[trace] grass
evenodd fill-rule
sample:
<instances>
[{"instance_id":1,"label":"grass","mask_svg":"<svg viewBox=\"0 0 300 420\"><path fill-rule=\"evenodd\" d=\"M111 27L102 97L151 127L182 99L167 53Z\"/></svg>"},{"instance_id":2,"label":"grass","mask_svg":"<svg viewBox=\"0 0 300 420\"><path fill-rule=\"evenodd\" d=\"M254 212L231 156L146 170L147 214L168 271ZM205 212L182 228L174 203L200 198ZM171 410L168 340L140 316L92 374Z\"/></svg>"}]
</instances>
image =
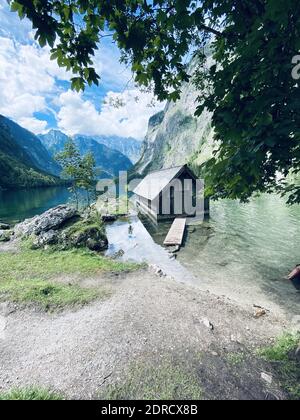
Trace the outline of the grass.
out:
<instances>
[{"instance_id":1,"label":"grass","mask_svg":"<svg viewBox=\"0 0 300 420\"><path fill-rule=\"evenodd\" d=\"M69 305L82 305L90 302L95 299L105 297L107 292L98 288L83 288L79 286L60 283L57 280L61 277L70 275L83 276L95 275L107 272L120 272L136 270L139 266L135 264L124 263L112 260L83 249L70 250L66 251L44 250L32 250L28 249L27 245L24 245L19 253L0 253L0 265L1 269L0 286L0 300L6 300L18 303L29 304L34 303L47 310L55 308L59 308Z\"/></svg>"},{"instance_id":2,"label":"grass","mask_svg":"<svg viewBox=\"0 0 300 420\"><path fill-rule=\"evenodd\" d=\"M237 367L241 365L245 360L245 355L242 353L232 353L227 355L226 359L228 363L231 367Z\"/></svg>"},{"instance_id":3,"label":"grass","mask_svg":"<svg viewBox=\"0 0 300 420\"><path fill-rule=\"evenodd\" d=\"M289 359L290 352L296 349L300 341L300 334L285 334L277 340L272 346L266 347L259 351L259 353L262 357L268 361L273 362L288 361Z\"/></svg>"},{"instance_id":4,"label":"grass","mask_svg":"<svg viewBox=\"0 0 300 420\"><path fill-rule=\"evenodd\" d=\"M300 400L300 363L295 356L295 352L300 342L300 333L295 334L286 334L279 338L272 346L266 347L260 350L259 354L262 358L271 363L280 380L282 387L289 395L291 399Z\"/></svg>"},{"instance_id":5,"label":"grass","mask_svg":"<svg viewBox=\"0 0 300 420\"><path fill-rule=\"evenodd\" d=\"M36 387L29 387L27 388L17 388L7 392L0 393L0 401L7 400L23 400L21 401L28 400L63 400L62 396L56 393L54 393L48 390Z\"/></svg>"},{"instance_id":6,"label":"grass","mask_svg":"<svg viewBox=\"0 0 300 420\"><path fill-rule=\"evenodd\" d=\"M182 364L169 360L165 360L155 365L138 362L132 366L126 376L124 383L110 385L106 388L103 395L101 395L101 399L110 400L176 400L199 400L203 398L203 393L198 379L195 374Z\"/></svg>"},{"instance_id":7,"label":"grass","mask_svg":"<svg viewBox=\"0 0 300 420\"><path fill-rule=\"evenodd\" d=\"M44 250L31 250L24 246L20 253L0 253L1 280L6 279L12 279L21 280L37 278L42 279L49 279L54 278L62 274L66 275L70 274L89 275L106 272L115 272L132 271L139 267L137 264L124 263L119 261L112 260L84 249L77 249L62 251L56 251L52 249Z\"/></svg>"},{"instance_id":8,"label":"grass","mask_svg":"<svg viewBox=\"0 0 300 420\"><path fill-rule=\"evenodd\" d=\"M103 298L109 294L105 290L91 289L87 289L74 285L67 285L51 282L46 282L42 280L14 280L11 281L0 283L0 295L2 299L21 304L29 304L34 303L39 305L42 309L47 310L55 308L62 308L66 306L84 305L98 298Z\"/></svg>"}]
</instances>

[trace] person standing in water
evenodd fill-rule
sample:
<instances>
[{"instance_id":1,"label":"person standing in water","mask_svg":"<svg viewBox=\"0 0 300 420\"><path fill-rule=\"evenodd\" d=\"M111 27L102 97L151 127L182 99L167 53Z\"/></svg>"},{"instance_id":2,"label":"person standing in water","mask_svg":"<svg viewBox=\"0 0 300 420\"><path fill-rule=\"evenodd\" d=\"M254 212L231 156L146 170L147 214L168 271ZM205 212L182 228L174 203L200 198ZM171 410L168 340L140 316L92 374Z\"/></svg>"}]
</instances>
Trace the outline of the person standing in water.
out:
<instances>
[{"instance_id":1,"label":"person standing in water","mask_svg":"<svg viewBox=\"0 0 300 420\"><path fill-rule=\"evenodd\" d=\"M133 235L133 228L131 224L130 224L128 229L128 233L129 237L132 237Z\"/></svg>"}]
</instances>

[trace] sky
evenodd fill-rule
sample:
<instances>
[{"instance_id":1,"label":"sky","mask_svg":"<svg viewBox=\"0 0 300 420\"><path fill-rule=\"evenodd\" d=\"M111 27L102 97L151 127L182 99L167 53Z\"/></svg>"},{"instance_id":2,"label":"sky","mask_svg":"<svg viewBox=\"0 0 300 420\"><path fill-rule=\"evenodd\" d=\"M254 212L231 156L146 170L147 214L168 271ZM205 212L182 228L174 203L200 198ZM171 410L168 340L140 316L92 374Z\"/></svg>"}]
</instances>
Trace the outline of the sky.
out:
<instances>
[{"instance_id":1,"label":"sky","mask_svg":"<svg viewBox=\"0 0 300 420\"><path fill-rule=\"evenodd\" d=\"M164 108L164 104L156 101L152 94L139 91L132 82L132 75L129 69L119 63L119 51L110 38L104 38L95 56L95 68L101 77L100 86L88 87L84 93L77 93L71 90L69 81L72 76L63 69L59 68L55 61L51 61L49 57L49 48L40 48L34 40L34 33L31 26L31 22L25 19L21 21L15 13L10 12L9 7L6 0L0 0L0 114L10 118L25 128L37 134L45 133L52 129L58 129L69 135L81 134L88 135L115 135L123 137L133 137L142 141L147 131L148 121L150 117ZM116 108L114 104L116 99L122 102L124 106Z\"/></svg>"}]
</instances>

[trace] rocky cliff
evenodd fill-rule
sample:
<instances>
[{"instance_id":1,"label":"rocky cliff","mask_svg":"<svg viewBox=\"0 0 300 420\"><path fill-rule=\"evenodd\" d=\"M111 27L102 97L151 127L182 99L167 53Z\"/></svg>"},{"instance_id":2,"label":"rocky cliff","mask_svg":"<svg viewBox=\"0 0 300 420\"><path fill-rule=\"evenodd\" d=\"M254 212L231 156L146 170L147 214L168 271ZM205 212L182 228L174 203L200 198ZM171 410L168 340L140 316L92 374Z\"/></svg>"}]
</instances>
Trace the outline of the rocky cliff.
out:
<instances>
[{"instance_id":1,"label":"rocky cliff","mask_svg":"<svg viewBox=\"0 0 300 420\"><path fill-rule=\"evenodd\" d=\"M206 111L199 117L195 117L196 103L199 92L194 85L192 77L190 82L183 85L181 97L176 103L172 102L168 103L164 111L153 116L149 122L148 132L144 141L141 158L135 167L136 172L143 175L151 171L183 164L188 163L196 169L212 155L213 145L213 131L211 123L211 114ZM190 68L192 73L195 65L192 63Z\"/></svg>"}]
</instances>

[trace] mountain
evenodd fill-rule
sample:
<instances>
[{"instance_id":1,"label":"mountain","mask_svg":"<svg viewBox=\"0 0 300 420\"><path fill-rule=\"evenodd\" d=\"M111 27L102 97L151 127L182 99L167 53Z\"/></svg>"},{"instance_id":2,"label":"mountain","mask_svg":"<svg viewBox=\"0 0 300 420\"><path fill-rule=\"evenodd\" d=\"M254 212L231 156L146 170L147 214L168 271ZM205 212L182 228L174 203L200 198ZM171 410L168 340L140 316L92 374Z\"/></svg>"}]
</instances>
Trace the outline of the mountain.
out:
<instances>
[{"instance_id":1,"label":"mountain","mask_svg":"<svg viewBox=\"0 0 300 420\"><path fill-rule=\"evenodd\" d=\"M119 171L126 171L132 168L132 163L127 156L124 155L117 150L114 150L100 143L90 136L84 136L79 135L72 137L82 156L88 152L92 152L95 158L97 167L101 170L101 177L111 177L118 176ZM58 130L50 130L47 134L38 136L47 149L53 156L63 150L64 146L68 139L68 136Z\"/></svg>"},{"instance_id":2,"label":"mountain","mask_svg":"<svg viewBox=\"0 0 300 420\"><path fill-rule=\"evenodd\" d=\"M18 125L4 116L0 115L0 189L33 187L55 185L60 181L55 175L59 175L60 169L36 136Z\"/></svg>"},{"instance_id":3,"label":"mountain","mask_svg":"<svg viewBox=\"0 0 300 420\"><path fill-rule=\"evenodd\" d=\"M183 85L180 99L176 102L171 102L167 103L165 110L157 114L150 118L147 134L142 146L142 157L135 166L134 171L139 174L144 175L151 171L162 169L174 166L179 166L187 163L196 169L212 156L212 152L215 146L213 140L213 131L211 121L211 114L205 110L200 117L195 117L196 103L199 92L194 85L192 77L189 82ZM192 74L196 63L193 61L190 67L190 74Z\"/></svg>"},{"instance_id":4,"label":"mountain","mask_svg":"<svg viewBox=\"0 0 300 420\"><path fill-rule=\"evenodd\" d=\"M105 145L105 146L118 151L129 158L134 165L138 161L141 157L141 153L142 143L134 138L129 137L129 138L114 136L93 136L93 139L99 143Z\"/></svg>"}]
</instances>

